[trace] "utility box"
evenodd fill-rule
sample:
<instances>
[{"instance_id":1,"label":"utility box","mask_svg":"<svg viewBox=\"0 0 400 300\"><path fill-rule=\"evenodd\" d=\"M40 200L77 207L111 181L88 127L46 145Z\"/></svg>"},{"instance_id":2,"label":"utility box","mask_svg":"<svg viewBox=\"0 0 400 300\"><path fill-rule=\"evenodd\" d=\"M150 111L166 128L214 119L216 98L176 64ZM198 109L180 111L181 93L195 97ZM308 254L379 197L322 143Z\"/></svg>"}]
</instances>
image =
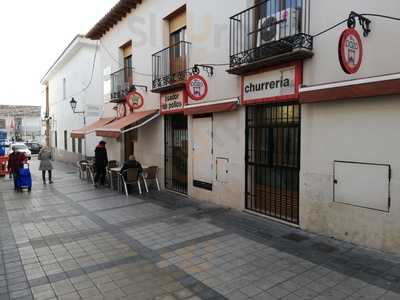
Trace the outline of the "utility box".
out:
<instances>
[{"instance_id":1,"label":"utility box","mask_svg":"<svg viewBox=\"0 0 400 300\"><path fill-rule=\"evenodd\" d=\"M390 191L391 169L390 165L354 162L339 161L335 161L333 170L334 176L334 197L333 201L336 202L385 212L389 212L390 208Z\"/></svg>"},{"instance_id":2,"label":"utility box","mask_svg":"<svg viewBox=\"0 0 400 300\"><path fill-rule=\"evenodd\" d=\"M229 159L227 158L223 158L219 157L217 158L216 159L216 180L221 183L228 183L229 181Z\"/></svg>"}]
</instances>

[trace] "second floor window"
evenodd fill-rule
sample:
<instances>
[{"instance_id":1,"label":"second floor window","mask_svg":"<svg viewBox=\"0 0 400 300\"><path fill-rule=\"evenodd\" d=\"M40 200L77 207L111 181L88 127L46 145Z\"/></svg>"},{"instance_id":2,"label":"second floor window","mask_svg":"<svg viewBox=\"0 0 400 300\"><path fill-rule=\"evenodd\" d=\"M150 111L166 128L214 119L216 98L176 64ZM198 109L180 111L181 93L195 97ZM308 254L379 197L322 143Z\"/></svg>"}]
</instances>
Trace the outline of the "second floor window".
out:
<instances>
[{"instance_id":1,"label":"second floor window","mask_svg":"<svg viewBox=\"0 0 400 300\"><path fill-rule=\"evenodd\" d=\"M125 82L131 84L133 84L133 80L132 67L133 67L132 60L132 44L133 43L129 42L127 44L122 47L123 57L123 61Z\"/></svg>"}]
</instances>

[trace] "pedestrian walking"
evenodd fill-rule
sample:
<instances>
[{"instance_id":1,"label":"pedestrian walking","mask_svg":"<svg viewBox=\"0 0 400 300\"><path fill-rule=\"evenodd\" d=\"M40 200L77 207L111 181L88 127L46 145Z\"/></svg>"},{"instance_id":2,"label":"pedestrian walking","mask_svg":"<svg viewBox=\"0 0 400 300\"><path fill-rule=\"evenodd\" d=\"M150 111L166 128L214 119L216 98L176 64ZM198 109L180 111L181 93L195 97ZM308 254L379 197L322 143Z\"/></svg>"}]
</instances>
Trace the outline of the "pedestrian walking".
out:
<instances>
[{"instance_id":1,"label":"pedestrian walking","mask_svg":"<svg viewBox=\"0 0 400 300\"><path fill-rule=\"evenodd\" d=\"M42 171L42 176L43 184L46 184L46 171L48 172L48 176L49 184L53 184L52 177L52 173L53 167L51 162L52 158L52 154L48 147L44 146L40 151L38 155L38 160L40 161L39 170Z\"/></svg>"},{"instance_id":2,"label":"pedestrian walking","mask_svg":"<svg viewBox=\"0 0 400 300\"><path fill-rule=\"evenodd\" d=\"M14 184L14 188L16 191L20 189L18 185L18 180L20 169L22 169L25 161L27 161L27 158L23 152L19 152L13 145L12 149L12 153L10 153L8 161L8 169L13 178Z\"/></svg>"},{"instance_id":3,"label":"pedestrian walking","mask_svg":"<svg viewBox=\"0 0 400 300\"><path fill-rule=\"evenodd\" d=\"M100 181L100 185L104 185L105 181L106 172L106 168L108 163L108 159L106 147L105 148L106 142L104 141L100 141L98 145L96 146L95 151L95 176L94 180L95 184L95 187L97 187Z\"/></svg>"}]
</instances>

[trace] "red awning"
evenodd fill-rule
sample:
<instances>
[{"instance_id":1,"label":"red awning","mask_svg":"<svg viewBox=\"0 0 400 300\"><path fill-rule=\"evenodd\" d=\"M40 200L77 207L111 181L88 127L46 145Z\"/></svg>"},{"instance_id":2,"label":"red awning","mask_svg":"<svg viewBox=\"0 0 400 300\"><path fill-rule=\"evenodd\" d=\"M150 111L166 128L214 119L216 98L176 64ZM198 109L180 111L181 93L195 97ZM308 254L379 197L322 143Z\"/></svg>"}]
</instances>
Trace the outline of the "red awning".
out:
<instances>
[{"instance_id":1,"label":"red awning","mask_svg":"<svg viewBox=\"0 0 400 300\"><path fill-rule=\"evenodd\" d=\"M94 132L97 128L102 127L109 123L114 119L112 118L100 118L94 122L83 127L79 129L71 131L71 137L74 138L85 138L85 135L89 134Z\"/></svg>"},{"instance_id":2,"label":"red awning","mask_svg":"<svg viewBox=\"0 0 400 300\"><path fill-rule=\"evenodd\" d=\"M235 97L235 99L224 100L212 102L195 104L185 106L184 111L185 115L193 115L204 114L213 113L226 112L235 110L238 106L239 101Z\"/></svg>"},{"instance_id":3,"label":"red awning","mask_svg":"<svg viewBox=\"0 0 400 300\"><path fill-rule=\"evenodd\" d=\"M96 128L96 134L97 136L113 138L119 138L123 132L123 129L129 126L136 127L136 128L140 127L152 119L159 116L158 110L152 110L149 111L134 112L120 119L116 119L112 122L100 128Z\"/></svg>"}]
</instances>

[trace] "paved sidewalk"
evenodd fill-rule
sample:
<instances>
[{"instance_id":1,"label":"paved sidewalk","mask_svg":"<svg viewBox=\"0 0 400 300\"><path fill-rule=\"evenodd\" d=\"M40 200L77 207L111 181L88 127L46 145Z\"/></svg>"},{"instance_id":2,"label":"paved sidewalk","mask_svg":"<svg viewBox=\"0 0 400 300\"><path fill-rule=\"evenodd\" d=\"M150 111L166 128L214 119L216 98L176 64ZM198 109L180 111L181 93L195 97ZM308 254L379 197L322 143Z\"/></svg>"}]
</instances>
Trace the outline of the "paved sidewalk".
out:
<instances>
[{"instance_id":1,"label":"paved sidewalk","mask_svg":"<svg viewBox=\"0 0 400 300\"><path fill-rule=\"evenodd\" d=\"M8 178L0 179L0 299L220 299L400 299L400 258L386 255L357 247L351 244L311 235L270 221L217 207L197 204L187 199L165 192L148 194L143 197L125 197L105 189L96 189L78 179L74 170L56 163L55 184L42 186L36 161L31 166L34 177L34 186L31 193L14 193L11 182Z\"/></svg>"}]
</instances>

